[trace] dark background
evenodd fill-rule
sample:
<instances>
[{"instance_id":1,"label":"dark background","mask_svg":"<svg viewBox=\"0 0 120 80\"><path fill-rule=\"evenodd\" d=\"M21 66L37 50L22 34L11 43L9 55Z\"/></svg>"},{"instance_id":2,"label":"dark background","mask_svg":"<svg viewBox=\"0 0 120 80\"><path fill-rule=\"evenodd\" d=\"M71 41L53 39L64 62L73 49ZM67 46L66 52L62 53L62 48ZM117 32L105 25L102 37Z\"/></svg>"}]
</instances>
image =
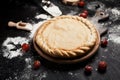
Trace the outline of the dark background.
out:
<instances>
[{"instance_id":1,"label":"dark background","mask_svg":"<svg viewBox=\"0 0 120 80\"><path fill-rule=\"evenodd\" d=\"M42 8L37 6L29 0L5 0L0 2L0 45L1 48L0 53L0 80L119 80L120 76L120 52L120 48L119 50L120 45L112 42L113 41L109 41L108 46L104 48L103 48L100 46L98 51L97 51L95 55L86 61L82 63L73 64L67 65L63 65L52 63L48 61L41 58L34 49L31 40L30 43L31 47L29 52L24 55L20 57L17 57L12 59L8 59L2 56L3 52L2 51L2 44L7 37L15 37L19 36L26 37L30 33L25 31L24 31L16 29L17 28L9 28L7 25L8 21L13 21L17 22L22 20L23 21L32 23L36 23L40 21L40 20L35 19L35 15L38 14L44 13L46 12L42 10ZM82 8L67 6L61 3L61 1L54 0L50 0L59 6L63 12L63 14L64 14L68 13L70 9L80 12L84 9L86 9L86 7ZM120 1L118 0L101 0L99 1L106 5L106 8L112 8L116 7L120 9ZM108 63L107 71L103 73L98 72L97 69L98 62L102 60L105 61ZM28 68L28 66L33 64L34 60L39 60L41 61L41 65L40 69L36 70L35 70L32 68ZM88 75L84 74L84 66L86 65L89 64L93 66L93 70L91 75ZM117 21L112 22L112 24L111 26L107 26L112 28L112 26L120 24L120 19L115 20ZM87 4L88 3L97 1L99 0L85 0ZM32 61L28 64L25 60L26 58L30 58L31 60ZM90 11L90 16L94 15L94 11ZM109 35L108 33L104 35L105 37ZM43 75L46 74L46 77ZM113 20L108 20L111 21Z\"/></svg>"}]
</instances>

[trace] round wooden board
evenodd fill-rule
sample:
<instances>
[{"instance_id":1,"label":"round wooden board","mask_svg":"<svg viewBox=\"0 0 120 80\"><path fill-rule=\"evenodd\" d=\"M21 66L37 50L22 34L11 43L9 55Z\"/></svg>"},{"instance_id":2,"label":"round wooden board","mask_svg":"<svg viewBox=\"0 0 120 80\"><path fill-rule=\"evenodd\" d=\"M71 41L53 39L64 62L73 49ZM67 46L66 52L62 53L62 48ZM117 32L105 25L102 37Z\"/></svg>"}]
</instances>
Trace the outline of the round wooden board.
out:
<instances>
[{"instance_id":1,"label":"round wooden board","mask_svg":"<svg viewBox=\"0 0 120 80\"><path fill-rule=\"evenodd\" d=\"M98 39L97 40L95 45L91 51L86 55L82 57L73 59L60 59L54 58L50 56L46 55L46 53L42 52L38 46L37 45L35 41L35 38L37 33L40 28L39 27L35 34L33 38L33 44L35 49L41 57L42 57L49 61L62 64L70 64L80 62L82 62L86 60L95 54L96 51L98 50L100 42L100 35L98 31L97 32Z\"/></svg>"}]
</instances>

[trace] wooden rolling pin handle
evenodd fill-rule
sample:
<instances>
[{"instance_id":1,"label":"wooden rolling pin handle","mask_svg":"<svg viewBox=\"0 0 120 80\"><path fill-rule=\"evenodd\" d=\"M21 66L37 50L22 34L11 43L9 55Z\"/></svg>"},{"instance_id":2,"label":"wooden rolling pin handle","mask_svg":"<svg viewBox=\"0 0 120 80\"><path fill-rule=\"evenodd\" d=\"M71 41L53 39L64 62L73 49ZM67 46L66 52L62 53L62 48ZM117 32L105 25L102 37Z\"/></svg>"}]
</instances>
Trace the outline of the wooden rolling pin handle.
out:
<instances>
[{"instance_id":1,"label":"wooden rolling pin handle","mask_svg":"<svg viewBox=\"0 0 120 80\"><path fill-rule=\"evenodd\" d=\"M9 27L16 27L17 25L18 24L12 21L9 21L8 24Z\"/></svg>"}]
</instances>

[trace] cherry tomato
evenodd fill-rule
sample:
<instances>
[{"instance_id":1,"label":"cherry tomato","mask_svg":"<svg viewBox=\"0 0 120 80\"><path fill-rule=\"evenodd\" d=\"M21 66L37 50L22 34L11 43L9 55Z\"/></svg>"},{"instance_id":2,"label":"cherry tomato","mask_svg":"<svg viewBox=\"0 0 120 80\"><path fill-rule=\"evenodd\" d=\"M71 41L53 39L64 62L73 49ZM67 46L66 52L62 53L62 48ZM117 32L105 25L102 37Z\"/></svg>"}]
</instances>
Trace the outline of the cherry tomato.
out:
<instances>
[{"instance_id":1,"label":"cherry tomato","mask_svg":"<svg viewBox=\"0 0 120 80\"><path fill-rule=\"evenodd\" d=\"M23 51L25 51L25 52L29 50L30 46L29 44L25 43L23 45L22 43L22 47L21 45Z\"/></svg>"},{"instance_id":2,"label":"cherry tomato","mask_svg":"<svg viewBox=\"0 0 120 80\"><path fill-rule=\"evenodd\" d=\"M80 1L78 4L78 6L83 7L84 7L85 3L84 1Z\"/></svg>"},{"instance_id":3,"label":"cherry tomato","mask_svg":"<svg viewBox=\"0 0 120 80\"><path fill-rule=\"evenodd\" d=\"M107 38L105 38L101 40L101 45L102 47L106 47L108 43L108 42Z\"/></svg>"},{"instance_id":4,"label":"cherry tomato","mask_svg":"<svg viewBox=\"0 0 120 80\"><path fill-rule=\"evenodd\" d=\"M88 11L86 10L85 10L82 12L88 15Z\"/></svg>"},{"instance_id":5,"label":"cherry tomato","mask_svg":"<svg viewBox=\"0 0 120 80\"><path fill-rule=\"evenodd\" d=\"M81 12L80 17L87 18L87 14L86 13L82 13Z\"/></svg>"},{"instance_id":6,"label":"cherry tomato","mask_svg":"<svg viewBox=\"0 0 120 80\"><path fill-rule=\"evenodd\" d=\"M35 60L33 66L34 69L38 69L39 68L41 64L39 60Z\"/></svg>"},{"instance_id":7,"label":"cherry tomato","mask_svg":"<svg viewBox=\"0 0 120 80\"><path fill-rule=\"evenodd\" d=\"M104 61L100 61L98 65L98 70L101 71L105 71L107 67L107 63Z\"/></svg>"},{"instance_id":8,"label":"cherry tomato","mask_svg":"<svg viewBox=\"0 0 120 80\"><path fill-rule=\"evenodd\" d=\"M88 65L86 65L85 68L85 72L87 73L91 73L92 71L92 66Z\"/></svg>"}]
</instances>

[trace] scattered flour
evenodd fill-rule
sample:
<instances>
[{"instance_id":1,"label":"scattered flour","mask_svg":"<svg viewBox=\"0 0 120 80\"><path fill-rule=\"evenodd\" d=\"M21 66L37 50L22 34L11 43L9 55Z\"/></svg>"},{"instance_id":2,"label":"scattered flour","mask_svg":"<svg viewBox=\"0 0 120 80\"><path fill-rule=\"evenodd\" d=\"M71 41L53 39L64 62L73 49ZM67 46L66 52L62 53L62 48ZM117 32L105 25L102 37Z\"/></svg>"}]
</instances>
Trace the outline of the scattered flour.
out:
<instances>
[{"instance_id":1,"label":"scattered flour","mask_svg":"<svg viewBox=\"0 0 120 80\"><path fill-rule=\"evenodd\" d=\"M115 21L119 19L120 19L120 10L117 8L113 8L112 10L111 8L112 15L113 13L112 17L111 17L113 21Z\"/></svg>"},{"instance_id":2,"label":"scattered flour","mask_svg":"<svg viewBox=\"0 0 120 80\"><path fill-rule=\"evenodd\" d=\"M41 15L36 15L35 18L38 19L47 19L48 16L44 14L39 14Z\"/></svg>"},{"instance_id":3,"label":"scattered flour","mask_svg":"<svg viewBox=\"0 0 120 80\"><path fill-rule=\"evenodd\" d=\"M23 54L21 53L23 53L20 46L24 43L28 43L30 41L26 38L22 37L13 37L15 38L11 37L9 37L3 42L2 46L3 50L2 48L3 53L3 57L5 57L9 59L11 59L18 56L22 56Z\"/></svg>"},{"instance_id":4,"label":"scattered flour","mask_svg":"<svg viewBox=\"0 0 120 80\"><path fill-rule=\"evenodd\" d=\"M96 11L96 7L98 6L97 10L98 9L104 9L105 8L105 4L99 1L93 1L95 2L92 1L88 3L87 3L86 7L89 9L87 10Z\"/></svg>"},{"instance_id":5,"label":"scattered flour","mask_svg":"<svg viewBox=\"0 0 120 80\"><path fill-rule=\"evenodd\" d=\"M44 78L46 78L48 74L45 70L44 72L41 73L38 77L39 80L44 80Z\"/></svg>"},{"instance_id":6,"label":"scattered flour","mask_svg":"<svg viewBox=\"0 0 120 80\"><path fill-rule=\"evenodd\" d=\"M72 10L71 9L70 13L66 14L69 15L76 15L78 13L76 12Z\"/></svg>"},{"instance_id":7,"label":"scattered flour","mask_svg":"<svg viewBox=\"0 0 120 80\"><path fill-rule=\"evenodd\" d=\"M114 8L110 8L106 9L109 13L110 11L110 18L109 16L110 20L115 21L119 19L120 19L120 9L116 7Z\"/></svg>"},{"instance_id":8,"label":"scattered flour","mask_svg":"<svg viewBox=\"0 0 120 80\"><path fill-rule=\"evenodd\" d=\"M30 33L29 37L32 38L33 38L36 31L41 25L44 21L40 21L42 22L39 22L33 25L33 29Z\"/></svg>"},{"instance_id":9,"label":"scattered flour","mask_svg":"<svg viewBox=\"0 0 120 80\"><path fill-rule=\"evenodd\" d=\"M110 28L109 35L110 36L108 36L110 41L114 42L115 43L120 44L120 25L118 25L114 26L111 30Z\"/></svg>"},{"instance_id":10,"label":"scattered flour","mask_svg":"<svg viewBox=\"0 0 120 80\"><path fill-rule=\"evenodd\" d=\"M41 71L33 74L32 71L32 69L26 69L28 68L24 69L24 72L23 70L22 74L18 80L44 80L47 76L48 75L47 71Z\"/></svg>"},{"instance_id":11,"label":"scattered flour","mask_svg":"<svg viewBox=\"0 0 120 80\"><path fill-rule=\"evenodd\" d=\"M110 40L115 43L120 44L120 34L119 36L114 34L110 34L112 35L109 35L109 40Z\"/></svg>"},{"instance_id":12,"label":"scattered flour","mask_svg":"<svg viewBox=\"0 0 120 80\"><path fill-rule=\"evenodd\" d=\"M30 58L25 58L25 60L27 68L32 68L32 59Z\"/></svg>"},{"instance_id":13,"label":"scattered flour","mask_svg":"<svg viewBox=\"0 0 120 80\"><path fill-rule=\"evenodd\" d=\"M51 18L51 17L45 14L38 14L40 15L36 15L35 18L38 19L46 19L46 20Z\"/></svg>"},{"instance_id":14,"label":"scattered flour","mask_svg":"<svg viewBox=\"0 0 120 80\"><path fill-rule=\"evenodd\" d=\"M118 8L115 8L111 9L112 14L113 14L117 16L119 16L120 14L120 10L116 9Z\"/></svg>"},{"instance_id":15,"label":"scattered flour","mask_svg":"<svg viewBox=\"0 0 120 80\"><path fill-rule=\"evenodd\" d=\"M69 73L67 74L72 76L74 74L71 72L67 72Z\"/></svg>"}]
</instances>

